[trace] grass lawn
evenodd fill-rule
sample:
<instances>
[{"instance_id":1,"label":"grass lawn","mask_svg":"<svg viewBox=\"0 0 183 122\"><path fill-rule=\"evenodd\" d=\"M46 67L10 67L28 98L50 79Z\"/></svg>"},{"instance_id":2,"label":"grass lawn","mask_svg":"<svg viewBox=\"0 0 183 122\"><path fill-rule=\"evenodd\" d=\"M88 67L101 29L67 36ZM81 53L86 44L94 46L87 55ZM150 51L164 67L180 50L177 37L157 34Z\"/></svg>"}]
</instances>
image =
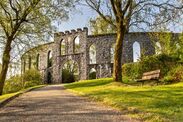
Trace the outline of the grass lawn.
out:
<instances>
[{"instance_id":1,"label":"grass lawn","mask_svg":"<svg viewBox=\"0 0 183 122\"><path fill-rule=\"evenodd\" d=\"M10 98L11 97L20 93L22 93L31 89L34 89L39 88L44 86L46 85L37 85L39 86L30 87L22 90L14 93L4 94L0 96L0 103L6 99Z\"/></svg>"},{"instance_id":2,"label":"grass lawn","mask_svg":"<svg viewBox=\"0 0 183 122\"><path fill-rule=\"evenodd\" d=\"M66 84L65 87L71 91L80 95L86 96L92 99L93 100L98 101L116 108L119 109L126 114L134 118L137 118L144 121L159 122L164 121L169 122L167 121L174 122L183 122L183 82L171 85L153 86L136 86L124 85L120 83L118 83L112 82L112 79L108 78L104 78L106 79L89 80L77 82L70 84Z\"/></svg>"}]
</instances>

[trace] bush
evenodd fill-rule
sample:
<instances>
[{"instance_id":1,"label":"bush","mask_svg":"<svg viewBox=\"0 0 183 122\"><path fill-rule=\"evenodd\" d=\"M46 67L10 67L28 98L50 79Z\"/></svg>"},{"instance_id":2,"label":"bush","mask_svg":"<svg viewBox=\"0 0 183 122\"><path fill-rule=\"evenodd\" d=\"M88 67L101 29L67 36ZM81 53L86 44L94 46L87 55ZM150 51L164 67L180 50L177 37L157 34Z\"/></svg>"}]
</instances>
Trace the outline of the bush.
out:
<instances>
[{"instance_id":1,"label":"bush","mask_svg":"<svg viewBox=\"0 0 183 122\"><path fill-rule=\"evenodd\" d=\"M132 79L128 78L130 77L124 76L122 78L122 82L124 83L128 83L132 81Z\"/></svg>"},{"instance_id":2,"label":"bush","mask_svg":"<svg viewBox=\"0 0 183 122\"><path fill-rule=\"evenodd\" d=\"M159 55L156 55L144 57L139 63L141 66L140 65L142 72L146 72L158 69L162 70L161 71L161 76L165 76L168 72L169 71L173 68L171 67L176 67L174 66L178 65L178 61L180 61L180 59L176 57L170 55L170 56L168 55L163 54Z\"/></svg>"},{"instance_id":3,"label":"bush","mask_svg":"<svg viewBox=\"0 0 183 122\"><path fill-rule=\"evenodd\" d=\"M169 71L174 67L175 67L180 64L179 63L180 59L174 56L170 56L163 54L160 55L156 55L143 57L139 62L135 63L124 64L123 67L123 76L126 76L130 78L130 79L134 79L141 78L143 73L146 72L159 69L161 70L161 75L162 77L166 76Z\"/></svg>"},{"instance_id":4,"label":"bush","mask_svg":"<svg viewBox=\"0 0 183 122\"><path fill-rule=\"evenodd\" d=\"M127 63L129 64L124 64L122 67L123 72L122 70L123 75L122 73L123 77L127 77L131 79L135 79L140 77L141 75L141 69L139 68L141 68L139 64L140 63Z\"/></svg>"},{"instance_id":5,"label":"bush","mask_svg":"<svg viewBox=\"0 0 183 122\"><path fill-rule=\"evenodd\" d=\"M26 88L34 86L43 84L41 76L39 72L40 71L34 70L36 69L33 69L26 71L23 75L22 77L19 75L12 77L9 79L5 81L5 84L3 90L3 94L11 93L19 91L24 88ZM25 82L22 82L23 81Z\"/></svg>"},{"instance_id":6,"label":"bush","mask_svg":"<svg viewBox=\"0 0 183 122\"><path fill-rule=\"evenodd\" d=\"M31 87L39 85L42 85L43 83L39 81L33 80L34 81L29 81L25 82L24 87L25 88Z\"/></svg>"},{"instance_id":7,"label":"bush","mask_svg":"<svg viewBox=\"0 0 183 122\"><path fill-rule=\"evenodd\" d=\"M69 70L65 69L63 69L62 72L62 82L65 83L70 83L75 82L75 78L76 79L73 73L70 73Z\"/></svg>"},{"instance_id":8,"label":"bush","mask_svg":"<svg viewBox=\"0 0 183 122\"><path fill-rule=\"evenodd\" d=\"M24 86L24 88L30 87L43 84L41 75L39 71L35 69L31 69L27 71L26 71L23 76Z\"/></svg>"},{"instance_id":9,"label":"bush","mask_svg":"<svg viewBox=\"0 0 183 122\"><path fill-rule=\"evenodd\" d=\"M178 66L169 71L167 75L163 80L163 81L167 82L165 81L172 82L179 82L183 81L183 66L181 65Z\"/></svg>"},{"instance_id":10,"label":"bush","mask_svg":"<svg viewBox=\"0 0 183 122\"><path fill-rule=\"evenodd\" d=\"M26 81L34 81L32 80L38 81L42 81L41 75L39 71L35 69L31 69L27 71L23 74L23 80Z\"/></svg>"},{"instance_id":11,"label":"bush","mask_svg":"<svg viewBox=\"0 0 183 122\"><path fill-rule=\"evenodd\" d=\"M21 76L17 75L17 76L12 77L9 79L5 81L4 89L3 90L3 94L11 93L16 92L22 89L23 88L23 84L22 81Z\"/></svg>"},{"instance_id":12,"label":"bush","mask_svg":"<svg viewBox=\"0 0 183 122\"><path fill-rule=\"evenodd\" d=\"M96 79L96 72L92 72L90 73L89 74L89 79Z\"/></svg>"}]
</instances>

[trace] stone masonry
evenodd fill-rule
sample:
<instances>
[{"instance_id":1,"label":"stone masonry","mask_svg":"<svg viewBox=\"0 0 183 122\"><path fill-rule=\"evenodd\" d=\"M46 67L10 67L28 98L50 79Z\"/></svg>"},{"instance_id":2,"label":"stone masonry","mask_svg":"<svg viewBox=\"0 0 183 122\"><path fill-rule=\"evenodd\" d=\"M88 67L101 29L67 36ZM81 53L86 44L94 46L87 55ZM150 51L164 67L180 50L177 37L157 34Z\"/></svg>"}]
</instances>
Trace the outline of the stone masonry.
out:
<instances>
[{"instance_id":1,"label":"stone masonry","mask_svg":"<svg viewBox=\"0 0 183 122\"><path fill-rule=\"evenodd\" d=\"M48 43L31 49L25 53L22 57L22 73L29 69L33 68L37 68L41 72L46 83L54 83L52 84L62 83L62 72L63 66L67 61L71 60L77 63L79 68L79 79L82 80L88 79L91 69L96 69L96 78L112 77L112 72L113 64L111 61L112 56L111 55L111 49L115 42L116 34L93 35L88 35L88 28L84 28L80 29L62 32L56 33L54 35L54 42ZM140 50L143 55L151 55L155 54L155 48L150 38L149 33L141 32L134 32L125 35L123 51L122 58L122 63L128 63L133 62L133 44L137 41L140 45ZM91 64L90 61L90 48L93 44L96 50L96 62ZM79 39L79 46L76 53L76 47L75 40L77 36ZM64 49L64 55L62 55L61 45L64 39L65 48ZM51 66L48 66L51 59Z\"/></svg>"}]
</instances>

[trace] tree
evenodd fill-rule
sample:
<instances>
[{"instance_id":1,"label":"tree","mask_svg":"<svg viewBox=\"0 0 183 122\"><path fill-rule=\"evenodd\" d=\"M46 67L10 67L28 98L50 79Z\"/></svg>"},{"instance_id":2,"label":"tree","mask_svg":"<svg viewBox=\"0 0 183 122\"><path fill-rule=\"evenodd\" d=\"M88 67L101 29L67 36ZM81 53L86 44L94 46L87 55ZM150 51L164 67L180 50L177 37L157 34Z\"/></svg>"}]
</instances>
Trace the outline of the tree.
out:
<instances>
[{"instance_id":1,"label":"tree","mask_svg":"<svg viewBox=\"0 0 183 122\"><path fill-rule=\"evenodd\" d=\"M0 73L2 68L1 64L0 63Z\"/></svg>"},{"instance_id":2,"label":"tree","mask_svg":"<svg viewBox=\"0 0 183 122\"><path fill-rule=\"evenodd\" d=\"M122 50L124 37L126 33L128 33L130 29L141 29L143 30L148 28L150 29L164 23L169 23L182 21L182 17L183 1L179 0L164 0L160 1L154 0L85 0L88 6L98 13L103 20L104 20L110 24L115 28L116 28L117 35L115 47L114 64L113 73L113 77L114 81L122 81ZM113 18L108 18L104 15L109 15ZM114 18L115 22L112 21Z\"/></svg>"},{"instance_id":3,"label":"tree","mask_svg":"<svg viewBox=\"0 0 183 122\"><path fill-rule=\"evenodd\" d=\"M16 52L20 52L27 47L29 47L37 44L40 43L40 40L49 40L49 36L48 35L52 33L55 29L53 25L53 23L57 21L59 22L64 19L68 18L67 14L70 7L71 9L74 1L75 0L69 0L65 1L61 0L1 0L0 3L0 42L2 46L3 51L2 58L2 69L0 73L0 94L1 96L6 77L9 64L12 57L10 56Z\"/></svg>"},{"instance_id":4,"label":"tree","mask_svg":"<svg viewBox=\"0 0 183 122\"><path fill-rule=\"evenodd\" d=\"M116 32L115 28L112 27L114 26L110 26L112 25L108 23L99 16L93 19L91 18L89 22L92 34L95 35L99 34L114 33ZM106 16L109 17L111 16Z\"/></svg>"}]
</instances>

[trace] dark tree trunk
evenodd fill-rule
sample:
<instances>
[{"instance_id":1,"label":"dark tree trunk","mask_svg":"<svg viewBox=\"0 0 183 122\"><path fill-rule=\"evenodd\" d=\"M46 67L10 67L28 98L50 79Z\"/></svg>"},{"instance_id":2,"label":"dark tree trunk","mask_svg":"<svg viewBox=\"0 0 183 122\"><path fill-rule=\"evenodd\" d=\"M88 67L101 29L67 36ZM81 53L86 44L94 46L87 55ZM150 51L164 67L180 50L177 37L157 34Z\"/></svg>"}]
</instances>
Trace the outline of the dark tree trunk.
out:
<instances>
[{"instance_id":1,"label":"dark tree trunk","mask_svg":"<svg viewBox=\"0 0 183 122\"><path fill-rule=\"evenodd\" d=\"M7 39L7 44L5 46L4 53L3 51L2 65L2 69L0 73L0 95L2 95L4 85L7 73L8 69L8 66L10 61L10 57L11 45L12 39Z\"/></svg>"},{"instance_id":2,"label":"dark tree trunk","mask_svg":"<svg viewBox=\"0 0 183 122\"><path fill-rule=\"evenodd\" d=\"M122 80L122 57L123 41L125 33L125 28L122 23L116 25L118 26L117 29L117 35L115 49L114 61L113 72L113 80L117 82L121 82Z\"/></svg>"}]
</instances>

